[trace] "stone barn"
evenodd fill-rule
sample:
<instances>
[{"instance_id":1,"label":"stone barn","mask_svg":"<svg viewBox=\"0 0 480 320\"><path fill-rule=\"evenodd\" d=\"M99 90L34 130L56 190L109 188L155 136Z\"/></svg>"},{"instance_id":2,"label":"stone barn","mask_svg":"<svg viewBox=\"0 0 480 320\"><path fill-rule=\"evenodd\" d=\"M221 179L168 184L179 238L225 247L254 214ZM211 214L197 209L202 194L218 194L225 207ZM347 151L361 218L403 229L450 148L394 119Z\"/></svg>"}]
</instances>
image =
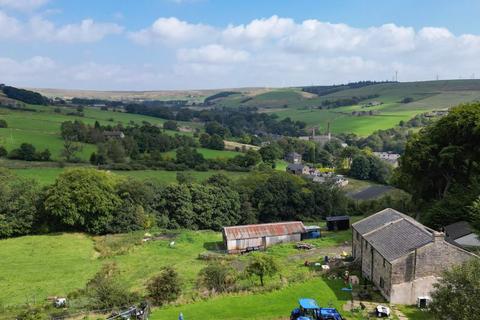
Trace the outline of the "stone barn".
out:
<instances>
[{"instance_id":1,"label":"stone barn","mask_svg":"<svg viewBox=\"0 0 480 320\"><path fill-rule=\"evenodd\" d=\"M293 222L286 222L262 224L225 227L223 229L223 238L225 247L228 253L239 253L263 249L275 244L289 242L301 241L302 234L306 232L305 226L299 221L295 221Z\"/></svg>"},{"instance_id":2,"label":"stone barn","mask_svg":"<svg viewBox=\"0 0 480 320\"><path fill-rule=\"evenodd\" d=\"M477 256L465 250L446 241L443 233L437 232L421 224L412 218L392 209L385 209L358 222L352 224L352 254L355 260L360 262L363 276L374 284L386 299L392 303L412 305L417 303L417 299L430 296L433 286L445 270Z\"/></svg>"}]
</instances>

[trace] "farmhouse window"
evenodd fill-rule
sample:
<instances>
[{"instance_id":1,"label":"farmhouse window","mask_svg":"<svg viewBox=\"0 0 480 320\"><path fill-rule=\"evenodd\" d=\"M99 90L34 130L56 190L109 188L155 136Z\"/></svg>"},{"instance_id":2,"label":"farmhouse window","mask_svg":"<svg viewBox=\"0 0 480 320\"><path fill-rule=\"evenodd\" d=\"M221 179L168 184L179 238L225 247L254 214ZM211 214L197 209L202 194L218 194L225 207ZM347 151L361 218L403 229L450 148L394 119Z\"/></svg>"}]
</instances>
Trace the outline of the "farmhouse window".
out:
<instances>
[{"instance_id":1,"label":"farmhouse window","mask_svg":"<svg viewBox=\"0 0 480 320\"><path fill-rule=\"evenodd\" d=\"M384 286L384 280L381 276L380 279L379 285L383 290Z\"/></svg>"},{"instance_id":2,"label":"farmhouse window","mask_svg":"<svg viewBox=\"0 0 480 320\"><path fill-rule=\"evenodd\" d=\"M383 267L387 266L386 265L386 260L384 257L383 262Z\"/></svg>"}]
</instances>

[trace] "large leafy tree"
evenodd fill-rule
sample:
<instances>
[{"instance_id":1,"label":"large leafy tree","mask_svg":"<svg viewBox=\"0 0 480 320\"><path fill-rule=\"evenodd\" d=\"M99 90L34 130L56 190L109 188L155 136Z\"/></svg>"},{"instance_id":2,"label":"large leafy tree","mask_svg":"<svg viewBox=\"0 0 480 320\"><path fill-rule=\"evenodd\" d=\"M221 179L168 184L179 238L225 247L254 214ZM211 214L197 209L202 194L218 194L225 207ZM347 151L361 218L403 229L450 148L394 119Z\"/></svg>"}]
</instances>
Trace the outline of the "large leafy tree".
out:
<instances>
[{"instance_id":1,"label":"large leafy tree","mask_svg":"<svg viewBox=\"0 0 480 320\"><path fill-rule=\"evenodd\" d=\"M480 259L473 259L468 262L451 270L445 272L440 282L435 285L435 289L432 295L433 302L429 306L436 319L461 320L474 319L480 312L480 305L478 302L480 299Z\"/></svg>"},{"instance_id":2,"label":"large leafy tree","mask_svg":"<svg viewBox=\"0 0 480 320\"><path fill-rule=\"evenodd\" d=\"M37 216L37 203L39 196L38 188L37 184L33 181L17 177L6 170L0 169L0 238L23 235L32 233Z\"/></svg>"},{"instance_id":3,"label":"large leafy tree","mask_svg":"<svg viewBox=\"0 0 480 320\"><path fill-rule=\"evenodd\" d=\"M114 175L105 172L89 169L74 169L67 171L59 176L51 187L47 190L44 202L45 211L49 214L58 219L62 224L73 227L75 229L84 230L96 234L107 233L109 225L113 222L115 209L121 204L121 200L115 191L115 187L117 180Z\"/></svg>"},{"instance_id":4,"label":"large leafy tree","mask_svg":"<svg viewBox=\"0 0 480 320\"><path fill-rule=\"evenodd\" d=\"M480 103L472 103L458 106L452 109L447 116L443 117L434 124L423 129L417 134L411 136L407 143L404 156L400 159L399 183L416 197L426 201L442 199L448 195L454 185L469 185L480 172L479 162L480 156Z\"/></svg>"},{"instance_id":5,"label":"large leafy tree","mask_svg":"<svg viewBox=\"0 0 480 320\"><path fill-rule=\"evenodd\" d=\"M189 187L186 185L172 185L174 184L168 186L162 191L161 198L158 208L160 215L164 217L168 217L170 227L175 228L185 227L186 228L195 228L195 214L193 210L192 198Z\"/></svg>"}]
</instances>

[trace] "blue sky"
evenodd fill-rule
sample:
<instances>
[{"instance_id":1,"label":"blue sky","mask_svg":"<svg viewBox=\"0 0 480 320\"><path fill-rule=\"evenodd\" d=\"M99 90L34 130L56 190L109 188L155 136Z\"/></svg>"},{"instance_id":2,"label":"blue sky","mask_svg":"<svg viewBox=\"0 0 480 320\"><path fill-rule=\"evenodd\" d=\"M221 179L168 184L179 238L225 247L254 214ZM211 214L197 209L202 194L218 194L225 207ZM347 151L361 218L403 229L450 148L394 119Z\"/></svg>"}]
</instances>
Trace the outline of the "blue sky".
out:
<instances>
[{"instance_id":1,"label":"blue sky","mask_svg":"<svg viewBox=\"0 0 480 320\"><path fill-rule=\"evenodd\" d=\"M391 80L395 71L399 71L399 80L426 80L436 78L467 78L480 73L480 23L477 17L480 12L480 1L413 0L393 1L339 0L333 1L313 0L241 0L85 0L81 1L61 0L0 0L0 59L0 82L29 87L46 87L113 90L193 89L254 86L286 86L316 84L327 84L363 80Z\"/></svg>"}]
</instances>

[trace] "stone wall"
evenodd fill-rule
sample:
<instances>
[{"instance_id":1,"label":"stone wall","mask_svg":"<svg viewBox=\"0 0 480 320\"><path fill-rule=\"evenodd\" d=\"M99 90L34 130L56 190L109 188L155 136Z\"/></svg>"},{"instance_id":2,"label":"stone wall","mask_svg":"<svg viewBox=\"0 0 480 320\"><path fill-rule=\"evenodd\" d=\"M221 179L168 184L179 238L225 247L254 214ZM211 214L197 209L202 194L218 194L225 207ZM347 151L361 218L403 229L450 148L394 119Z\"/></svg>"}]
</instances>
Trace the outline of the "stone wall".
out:
<instances>
[{"instance_id":1,"label":"stone wall","mask_svg":"<svg viewBox=\"0 0 480 320\"><path fill-rule=\"evenodd\" d=\"M475 256L472 254L443 240L436 239L436 241L421 248L417 249L417 255L416 259L417 261L415 273L415 278L420 278L428 276L441 276L442 272L456 265L461 264Z\"/></svg>"},{"instance_id":2,"label":"stone wall","mask_svg":"<svg viewBox=\"0 0 480 320\"><path fill-rule=\"evenodd\" d=\"M363 238L361 236L356 230L352 228L352 255L354 259L361 259L362 251L361 247L362 241Z\"/></svg>"},{"instance_id":3,"label":"stone wall","mask_svg":"<svg viewBox=\"0 0 480 320\"><path fill-rule=\"evenodd\" d=\"M391 264L385 259L375 250L373 250L373 278L370 280L378 287L387 300L388 299L391 291Z\"/></svg>"}]
</instances>

